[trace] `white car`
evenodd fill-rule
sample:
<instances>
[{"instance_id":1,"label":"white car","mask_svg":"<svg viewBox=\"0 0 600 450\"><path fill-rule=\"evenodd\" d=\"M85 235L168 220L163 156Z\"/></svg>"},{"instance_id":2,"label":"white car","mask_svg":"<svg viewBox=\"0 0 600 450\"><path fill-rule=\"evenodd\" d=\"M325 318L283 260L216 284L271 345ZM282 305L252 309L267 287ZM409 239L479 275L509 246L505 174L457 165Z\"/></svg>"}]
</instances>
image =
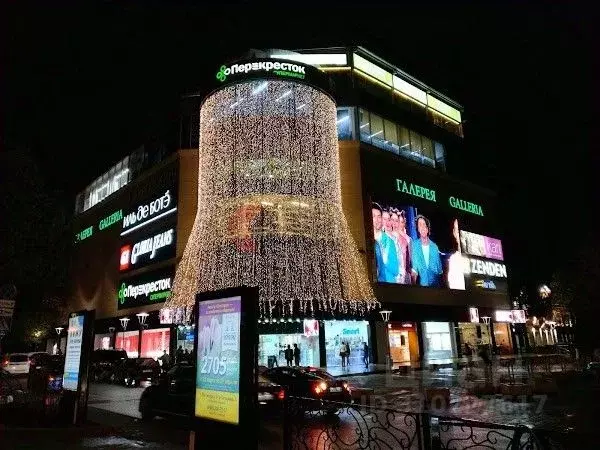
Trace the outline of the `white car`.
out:
<instances>
[{"instance_id":1,"label":"white car","mask_svg":"<svg viewBox=\"0 0 600 450\"><path fill-rule=\"evenodd\" d=\"M15 353L7 355L4 360L2 364L2 368L6 371L14 375L23 375L29 373L30 363L30 358L34 355L46 352L31 352L29 353Z\"/></svg>"}]
</instances>

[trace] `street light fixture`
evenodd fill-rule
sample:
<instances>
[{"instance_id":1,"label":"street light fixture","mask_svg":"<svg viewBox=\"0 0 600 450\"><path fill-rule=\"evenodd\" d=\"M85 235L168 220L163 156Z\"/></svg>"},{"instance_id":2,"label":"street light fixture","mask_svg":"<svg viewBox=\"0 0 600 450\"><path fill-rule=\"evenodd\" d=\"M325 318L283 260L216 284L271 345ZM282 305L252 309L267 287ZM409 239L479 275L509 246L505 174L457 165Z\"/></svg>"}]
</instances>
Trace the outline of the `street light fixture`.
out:
<instances>
[{"instance_id":1,"label":"street light fixture","mask_svg":"<svg viewBox=\"0 0 600 450\"><path fill-rule=\"evenodd\" d=\"M491 317L489 316L482 316L481 318L486 325L488 330L488 344L490 351L490 356L491 358L492 335L490 321L491 321Z\"/></svg>"},{"instance_id":2,"label":"street light fixture","mask_svg":"<svg viewBox=\"0 0 600 450\"><path fill-rule=\"evenodd\" d=\"M145 312L140 312L142 313L137 313L136 315L138 319L139 323L141 327L145 327L147 318L149 315L149 314Z\"/></svg>"},{"instance_id":3,"label":"street light fixture","mask_svg":"<svg viewBox=\"0 0 600 450\"><path fill-rule=\"evenodd\" d=\"M389 326L390 328L389 322L392 311L390 310L379 310L381 317L385 324L386 348L386 367L391 369L392 363L390 352L389 333Z\"/></svg>"},{"instance_id":4,"label":"street light fixture","mask_svg":"<svg viewBox=\"0 0 600 450\"><path fill-rule=\"evenodd\" d=\"M123 329L123 333L127 330L128 322L129 324L130 318L128 317L124 317L119 319L121 326ZM124 348L124 340L125 336L123 334L122 345ZM116 341L115 343L115 348L116 346Z\"/></svg>"},{"instance_id":5,"label":"street light fixture","mask_svg":"<svg viewBox=\"0 0 600 450\"><path fill-rule=\"evenodd\" d=\"M60 351L60 336L64 328L59 326L60 327L56 327L55 330L57 334L57 351Z\"/></svg>"}]
</instances>

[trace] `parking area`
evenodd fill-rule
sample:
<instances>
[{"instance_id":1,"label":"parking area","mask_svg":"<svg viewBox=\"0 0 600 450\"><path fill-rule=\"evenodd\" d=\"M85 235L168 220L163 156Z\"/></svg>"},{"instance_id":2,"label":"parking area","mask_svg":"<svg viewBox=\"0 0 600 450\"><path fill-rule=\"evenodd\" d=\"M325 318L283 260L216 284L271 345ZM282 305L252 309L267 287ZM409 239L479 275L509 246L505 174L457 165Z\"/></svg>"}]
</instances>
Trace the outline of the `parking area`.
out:
<instances>
[{"instance_id":1,"label":"parking area","mask_svg":"<svg viewBox=\"0 0 600 450\"><path fill-rule=\"evenodd\" d=\"M118 385L101 383L91 383L89 393L88 404L95 408L109 411L131 417L137 418L141 417L138 411L139 400L145 387L126 387Z\"/></svg>"}]
</instances>

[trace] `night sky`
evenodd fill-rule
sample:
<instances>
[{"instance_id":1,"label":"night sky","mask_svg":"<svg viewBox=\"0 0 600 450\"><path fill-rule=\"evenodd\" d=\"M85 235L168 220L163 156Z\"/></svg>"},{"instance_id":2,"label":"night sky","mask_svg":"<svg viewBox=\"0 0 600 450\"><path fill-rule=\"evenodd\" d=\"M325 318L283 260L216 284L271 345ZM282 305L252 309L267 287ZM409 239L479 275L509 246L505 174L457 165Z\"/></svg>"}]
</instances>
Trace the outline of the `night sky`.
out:
<instances>
[{"instance_id":1,"label":"night sky","mask_svg":"<svg viewBox=\"0 0 600 450\"><path fill-rule=\"evenodd\" d=\"M300 12L265 10L255 7L232 7L223 12L213 9L118 9L113 5L90 11L61 9L10 9L6 12L3 43L3 147L10 149L27 149L33 152L48 188L58 190L71 211L76 193L121 158L144 142L159 141L176 122L180 96L202 85L223 60L252 48L305 48L360 44L462 104L465 109L465 149L460 166L450 167L448 172L495 189L499 194L506 256L513 284L547 282L554 269L566 260L579 236L594 230L592 205L596 205L596 189L591 187L598 159L592 148L591 128L597 89L592 87L598 48L594 48L592 11L539 6L535 9L503 8L440 8L439 4L422 11L365 5L358 9L342 4L335 8Z\"/></svg>"}]
</instances>

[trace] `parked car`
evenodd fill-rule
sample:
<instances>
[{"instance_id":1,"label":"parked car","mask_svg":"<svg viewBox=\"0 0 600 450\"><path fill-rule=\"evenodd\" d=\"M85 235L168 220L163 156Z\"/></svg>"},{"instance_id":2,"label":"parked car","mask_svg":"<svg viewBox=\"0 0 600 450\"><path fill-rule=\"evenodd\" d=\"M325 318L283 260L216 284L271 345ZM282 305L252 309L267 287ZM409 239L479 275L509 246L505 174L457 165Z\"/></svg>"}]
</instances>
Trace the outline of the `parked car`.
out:
<instances>
[{"instance_id":1,"label":"parked car","mask_svg":"<svg viewBox=\"0 0 600 450\"><path fill-rule=\"evenodd\" d=\"M144 390L140 399L139 408L143 420L149 420L157 416L178 416L192 418L194 413L194 402L196 379L196 367L189 365L176 365L162 376L158 384L150 386ZM259 374L257 394L259 409L264 412L275 412L281 410L285 396L285 389Z\"/></svg>"},{"instance_id":2,"label":"parked car","mask_svg":"<svg viewBox=\"0 0 600 450\"><path fill-rule=\"evenodd\" d=\"M31 363L28 378L28 389L32 394L41 395L51 392L59 392L62 388L62 383L64 371L65 358L61 355L51 355L46 353L35 355L30 359Z\"/></svg>"},{"instance_id":3,"label":"parked car","mask_svg":"<svg viewBox=\"0 0 600 450\"><path fill-rule=\"evenodd\" d=\"M351 402L351 393L347 382L337 379L327 372L319 368L309 367L289 367L278 367L270 369L263 373L263 376L275 383L284 387L288 395L303 398L315 400L315 402L305 402L306 409L315 410L325 410L330 413L337 411L335 405L329 405L324 402Z\"/></svg>"},{"instance_id":4,"label":"parked car","mask_svg":"<svg viewBox=\"0 0 600 450\"><path fill-rule=\"evenodd\" d=\"M29 353L14 353L6 355L4 360L2 364L2 368L8 372L14 375L25 375L29 373L31 362L31 358L36 355L45 354L47 355L49 353L41 352L31 352Z\"/></svg>"},{"instance_id":5,"label":"parked car","mask_svg":"<svg viewBox=\"0 0 600 450\"><path fill-rule=\"evenodd\" d=\"M114 371L122 362L129 359L125 350L110 350L104 349L102 350L95 350L92 354L90 364L89 378L91 381L102 382L106 382L110 381Z\"/></svg>"},{"instance_id":6,"label":"parked car","mask_svg":"<svg viewBox=\"0 0 600 450\"><path fill-rule=\"evenodd\" d=\"M111 380L112 382L118 384L131 387L140 386L141 383L146 382L150 382L150 383L158 381L161 371L160 364L152 358L132 358L123 360L114 368Z\"/></svg>"}]
</instances>

